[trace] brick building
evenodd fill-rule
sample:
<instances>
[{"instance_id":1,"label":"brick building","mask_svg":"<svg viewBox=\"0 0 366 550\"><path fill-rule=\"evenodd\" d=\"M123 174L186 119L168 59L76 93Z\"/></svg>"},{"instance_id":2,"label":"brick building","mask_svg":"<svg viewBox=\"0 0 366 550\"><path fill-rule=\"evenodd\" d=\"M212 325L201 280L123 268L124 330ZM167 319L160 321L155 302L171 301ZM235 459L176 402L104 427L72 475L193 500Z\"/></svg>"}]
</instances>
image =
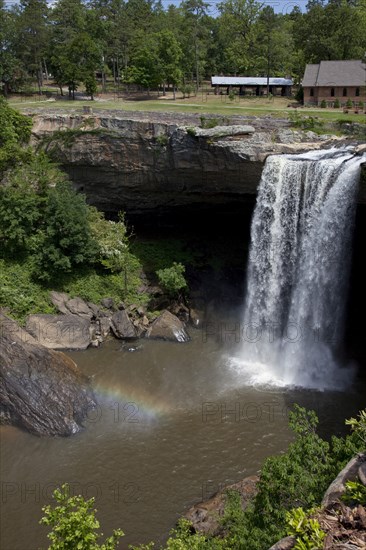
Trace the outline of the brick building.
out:
<instances>
[{"instance_id":1,"label":"brick building","mask_svg":"<svg viewBox=\"0 0 366 550\"><path fill-rule=\"evenodd\" d=\"M302 84L304 92L304 105L309 105L313 104L318 105L324 100L326 101L328 106L332 106L337 98L341 105L346 105L347 101L351 100L356 107L361 100L364 104L366 100L366 64L359 60L344 60L342 61L322 61L318 64L307 64Z\"/></svg>"}]
</instances>

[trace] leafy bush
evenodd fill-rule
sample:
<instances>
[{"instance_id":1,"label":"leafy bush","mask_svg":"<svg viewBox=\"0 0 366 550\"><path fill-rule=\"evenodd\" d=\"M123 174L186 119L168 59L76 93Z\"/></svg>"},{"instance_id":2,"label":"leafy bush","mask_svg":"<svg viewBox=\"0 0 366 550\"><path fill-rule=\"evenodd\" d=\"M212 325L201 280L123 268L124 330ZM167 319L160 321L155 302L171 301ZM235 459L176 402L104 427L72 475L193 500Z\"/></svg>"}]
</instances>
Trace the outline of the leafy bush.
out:
<instances>
[{"instance_id":1,"label":"leafy bush","mask_svg":"<svg viewBox=\"0 0 366 550\"><path fill-rule=\"evenodd\" d=\"M353 108L353 103L351 99L349 98L346 103L346 107L349 108Z\"/></svg>"},{"instance_id":2,"label":"leafy bush","mask_svg":"<svg viewBox=\"0 0 366 550\"><path fill-rule=\"evenodd\" d=\"M316 131L322 129L324 125L323 121L319 120L317 117L309 116L303 116L296 110L289 113L288 118L291 123L292 127L300 128L304 130L311 130Z\"/></svg>"},{"instance_id":3,"label":"leafy bush","mask_svg":"<svg viewBox=\"0 0 366 550\"><path fill-rule=\"evenodd\" d=\"M334 108L335 108L339 109L340 107L340 102L338 98L336 98L334 102Z\"/></svg>"},{"instance_id":4,"label":"leafy bush","mask_svg":"<svg viewBox=\"0 0 366 550\"><path fill-rule=\"evenodd\" d=\"M318 520L308 517L315 512L315 509L310 510L307 514L301 507L289 511L286 515L288 525L287 534L296 537L296 543L293 550L322 550L324 541L326 534L321 528Z\"/></svg>"},{"instance_id":5,"label":"leafy bush","mask_svg":"<svg viewBox=\"0 0 366 550\"><path fill-rule=\"evenodd\" d=\"M25 147L29 140L31 134L32 122L31 118L22 115L18 112L10 107L4 99L0 96L0 177L9 167L18 165L23 162L25 162L32 156L32 152L30 148Z\"/></svg>"},{"instance_id":6,"label":"leafy bush","mask_svg":"<svg viewBox=\"0 0 366 550\"><path fill-rule=\"evenodd\" d=\"M321 108L325 108L327 107L327 103L326 100L323 99L321 102L320 106Z\"/></svg>"},{"instance_id":7,"label":"leafy bush","mask_svg":"<svg viewBox=\"0 0 366 550\"><path fill-rule=\"evenodd\" d=\"M86 501L82 496L70 496L69 486L65 483L60 489L56 489L53 493L53 497L59 505L54 507L48 505L43 507L42 510L45 514L40 521L41 524L53 527L47 536L52 541L49 550L114 550L119 544L119 540L124 534L121 529L114 530L113 535L107 538L103 544L99 545L98 540L103 534L98 532L100 525L95 516L97 509L93 509L95 499L92 498Z\"/></svg>"},{"instance_id":8,"label":"leafy bush","mask_svg":"<svg viewBox=\"0 0 366 550\"><path fill-rule=\"evenodd\" d=\"M234 90L230 90L228 96L229 96L229 100L233 102L235 100L236 94Z\"/></svg>"},{"instance_id":9,"label":"leafy bush","mask_svg":"<svg viewBox=\"0 0 366 550\"><path fill-rule=\"evenodd\" d=\"M187 288L187 283L184 276L185 268L184 264L173 262L173 265L169 268L161 269L156 272L160 283L163 288L169 295L174 296L178 296L181 291Z\"/></svg>"},{"instance_id":10,"label":"leafy bush","mask_svg":"<svg viewBox=\"0 0 366 550\"><path fill-rule=\"evenodd\" d=\"M361 410L357 418L351 418L347 420L346 421L346 425L350 426L353 433L355 433L358 438L366 445L366 410Z\"/></svg>"},{"instance_id":11,"label":"leafy bush","mask_svg":"<svg viewBox=\"0 0 366 550\"><path fill-rule=\"evenodd\" d=\"M26 316L31 313L55 313L56 311L49 299L49 289L32 280L32 267L26 262L5 261L0 259L0 307L9 308L13 317L21 323L24 323Z\"/></svg>"},{"instance_id":12,"label":"leafy bush","mask_svg":"<svg viewBox=\"0 0 366 550\"><path fill-rule=\"evenodd\" d=\"M361 504L362 506L366 506L366 488L360 481L356 480L357 481L346 481L346 491L342 498L346 503L353 505L357 504Z\"/></svg>"},{"instance_id":13,"label":"leafy bush","mask_svg":"<svg viewBox=\"0 0 366 550\"><path fill-rule=\"evenodd\" d=\"M46 223L39 231L34 241L34 273L39 280L51 281L56 280L60 272L70 272L75 267L91 264L95 261L98 253L98 245L91 233L88 218L88 207L83 196L76 193L68 182L61 182L49 190L43 211L43 215Z\"/></svg>"}]
</instances>

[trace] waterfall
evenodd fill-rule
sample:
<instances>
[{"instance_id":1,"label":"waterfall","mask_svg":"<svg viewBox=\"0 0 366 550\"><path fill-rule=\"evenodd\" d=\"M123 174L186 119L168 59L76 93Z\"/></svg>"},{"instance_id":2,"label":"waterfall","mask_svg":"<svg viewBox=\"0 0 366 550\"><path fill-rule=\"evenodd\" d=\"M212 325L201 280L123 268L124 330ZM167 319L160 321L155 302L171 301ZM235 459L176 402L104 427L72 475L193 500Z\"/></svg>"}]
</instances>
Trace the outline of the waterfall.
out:
<instances>
[{"instance_id":1,"label":"waterfall","mask_svg":"<svg viewBox=\"0 0 366 550\"><path fill-rule=\"evenodd\" d=\"M351 381L353 369L342 367L339 362L344 330L344 317L347 295L354 221L360 170L360 166L366 159L343 148L296 155L271 156L267 158L259 187L257 202L251 226L251 242L248 262L246 299L241 334L242 345L239 357L232 360L232 365L248 378L249 383L268 384L323 389L339 389Z\"/></svg>"}]
</instances>

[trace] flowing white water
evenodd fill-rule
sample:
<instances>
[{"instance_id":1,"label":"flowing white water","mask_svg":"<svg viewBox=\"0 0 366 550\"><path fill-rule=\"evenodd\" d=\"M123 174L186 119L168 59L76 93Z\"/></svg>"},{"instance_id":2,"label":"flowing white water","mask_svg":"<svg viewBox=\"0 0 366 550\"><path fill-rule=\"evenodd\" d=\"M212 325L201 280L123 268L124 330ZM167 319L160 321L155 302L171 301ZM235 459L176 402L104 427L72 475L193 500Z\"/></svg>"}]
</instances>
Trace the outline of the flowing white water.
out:
<instances>
[{"instance_id":1,"label":"flowing white water","mask_svg":"<svg viewBox=\"0 0 366 550\"><path fill-rule=\"evenodd\" d=\"M283 386L297 386L320 389L335 389L343 387L352 380L352 369L340 367L337 359L342 346L355 209L361 163L366 161L365 156L356 156L346 149L332 149L299 155L271 156L267 159L260 185L251 230L251 243L248 266L246 299L241 336L243 343L240 356L231 361L232 366L245 376L249 383Z\"/></svg>"}]
</instances>

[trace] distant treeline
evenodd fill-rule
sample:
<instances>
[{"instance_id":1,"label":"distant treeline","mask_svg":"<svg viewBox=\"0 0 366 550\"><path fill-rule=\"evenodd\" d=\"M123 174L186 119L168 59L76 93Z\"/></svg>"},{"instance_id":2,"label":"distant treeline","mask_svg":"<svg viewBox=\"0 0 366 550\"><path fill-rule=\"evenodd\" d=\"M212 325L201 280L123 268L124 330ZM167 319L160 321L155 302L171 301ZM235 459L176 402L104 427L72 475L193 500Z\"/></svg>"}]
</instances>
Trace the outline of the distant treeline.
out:
<instances>
[{"instance_id":1,"label":"distant treeline","mask_svg":"<svg viewBox=\"0 0 366 550\"><path fill-rule=\"evenodd\" d=\"M162 4L161 0L59 0L49 6L46 0L20 0L20 4L12 5L0 0L0 84L4 94L27 89L35 82L40 92L44 89L44 82L51 74L62 94L62 87L68 87L71 97L80 83L91 96L96 92L98 77L106 91L108 79L116 84L135 84L147 89L170 85L182 88L192 86L198 87L202 80L214 74L253 76L291 76L297 83L301 79L306 63L316 63L322 60L364 58L366 49L366 0L310 0L304 13L296 6L290 13L275 13L273 8L255 0L224 0L214 6L201 0L183 0L179 6Z\"/></svg>"}]
</instances>

